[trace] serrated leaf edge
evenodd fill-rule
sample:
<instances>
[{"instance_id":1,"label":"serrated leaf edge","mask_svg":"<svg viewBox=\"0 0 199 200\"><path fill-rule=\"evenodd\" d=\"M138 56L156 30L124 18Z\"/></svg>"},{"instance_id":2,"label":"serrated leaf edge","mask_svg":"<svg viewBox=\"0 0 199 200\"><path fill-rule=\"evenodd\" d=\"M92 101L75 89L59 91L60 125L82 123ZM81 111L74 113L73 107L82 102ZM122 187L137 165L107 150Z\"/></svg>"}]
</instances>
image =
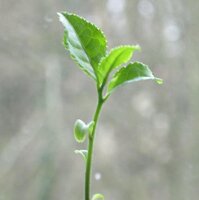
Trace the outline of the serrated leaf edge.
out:
<instances>
[{"instance_id":1,"label":"serrated leaf edge","mask_svg":"<svg viewBox=\"0 0 199 200\"><path fill-rule=\"evenodd\" d=\"M89 61L91 68L93 73L90 72L80 65L78 61L76 59L72 54L69 48L67 49L70 53L70 56L80 67L85 73L89 75L95 80L97 80L97 76L93 66L92 67L91 62L89 56L88 57L86 53L85 53ZM72 15L80 18L84 21L86 21L85 19L77 15L68 13L66 12L58 12L57 14L59 17L60 22L62 23L65 28L64 21L64 20L68 20L67 21L71 26L73 30L76 34L77 37L79 38L78 34L77 34L75 29L74 29L72 24L70 22L65 16L64 14L68 15ZM82 48L85 49L85 48L81 43ZM66 45L64 41L64 45L66 48ZM66 39L66 43L68 44L68 42ZM85 50L83 51L85 52Z\"/></svg>"},{"instance_id":2,"label":"serrated leaf edge","mask_svg":"<svg viewBox=\"0 0 199 200\"><path fill-rule=\"evenodd\" d=\"M57 14L59 17L60 22L63 24L63 22L61 18L64 17L65 17L64 14L72 16L77 17L83 21L87 23L97 29L101 34L105 42L105 46L106 50L104 58L107 54L108 44L107 39L103 31L93 23L78 15L77 14L63 11L64 12L57 12ZM75 60L75 61L81 68L84 72L90 75L93 79L98 81L98 75L96 71L95 70L95 69L91 64L91 62L89 56L86 57L89 59L90 63L91 67L92 66L93 72L95 75L95 77L86 70L80 65L76 59L71 56L72 59ZM81 44L83 49L85 49L85 47ZM67 22L71 24L69 21ZM77 36L78 38L78 34L76 34ZM67 40L66 43L68 43ZM68 49L69 51L71 50L69 49ZM71 26L73 27L72 24ZM76 32L75 29L74 31ZM66 46L65 44L64 46ZM85 53L85 50L84 51ZM71 52L70 53L71 55ZM98 65L99 67L99 64Z\"/></svg>"},{"instance_id":3,"label":"serrated leaf edge","mask_svg":"<svg viewBox=\"0 0 199 200\"><path fill-rule=\"evenodd\" d=\"M122 48L130 48L132 51L133 49L131 57L133 55L135 50L139 50L140 52L141 48L139 45L121 45L119 46L118 46L114 48L113 48L108 52L106 56L105 56L101 59L99 64L98 65L98 73L101 74L100 69L101 66L104 60L109 57L112 53L113 52ZM106 82L107 79L110 73L113 69L111 66L110 68L107 72L107 73L104 78L104 79L101 84L103 84L104 80ZM119 56L121 56L124 52L124 51L128 49L123 49L125 50L121 52L117 57L114 61L112 65L113 66L116 61L115 60L117 60ZM127 61L122 64L128 63L128 61ZM119 65L117 66L119 67L123 64ZM101 76L103 75L98 75Z\"/></svg>"},{"instance_id":4,"label":"serrated leaf edge","mask_svg":"<svg viewBox=\"0 0 199 200\"><path fill-rule=\"evenodd\" d=\"M105 58L107 58L107 56L108 56L114 51L121 48L125 47L129 47L130 48L135 47L135 50L137 50L141 51L141 47L137 44L138 45L120 45L116 47L113 48L108 52L107 53L104 57L102 57L98 65L99 68Z\"/></svg>"},{"instance_id":5,"label":"serrated leaf edge","mask_svg":"<svg viewBox=\"0 0 199 200\"><path fill-rule=\"evenodd\" d=\"M120 85L116 86L116 87L109 91L109 86L112 80L116 77L118 73L126 68L127 68L128 65L137 63L143 65L148 68L151 73L151 77L144 77L140 80L156 80L154 81L158 84L163 84L163 79L156 77L155 77L149 67L145 64L141 62L137 61L133 62L131 62L127 65L122 67L117 71L116 72L113 76L108 85L107 92L106 96L107 95L108 96L116 89L129 83L139 81L140 79L141 78L136 78L132 80L126 81Z\"/></svg>"},{"instance_id":6,"label":"serrated leaf edge","mask_svg":"<svg viewBox=\"0 0 199 200\"><path fill-rule=\"evenodd\" d=\"M64 12L57 12L59 13L63 14L61 13L67 13L69 15L77 17L89 24L93 26L100 32L101 32L102 35L104 39L106 45L105 45L107 50L107 47L108 49L107 42L108 44L107 39L103 31L93 23L82 17L74 13L66 12L62 11Z\"/></svg>"}]
</instances>

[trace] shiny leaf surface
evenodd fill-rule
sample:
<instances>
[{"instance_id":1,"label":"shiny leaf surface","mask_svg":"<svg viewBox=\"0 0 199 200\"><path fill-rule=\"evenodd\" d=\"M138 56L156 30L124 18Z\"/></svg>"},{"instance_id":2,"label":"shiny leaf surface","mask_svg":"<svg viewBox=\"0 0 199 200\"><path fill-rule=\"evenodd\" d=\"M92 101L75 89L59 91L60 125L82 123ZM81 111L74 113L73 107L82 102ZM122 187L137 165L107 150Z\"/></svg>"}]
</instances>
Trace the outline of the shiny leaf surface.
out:
<instances>
[{"instance_id":1,"label":"shiny leaf surface","mask_svg":"<svg viewBox=\"0 0 199 200\"><path fill-rule=\"evenodd\" d=\"M81 69L94 79L97 79L97 67L102 57L106 55L107 42L105 37L101 30L96 27L95 25L76 15L65 12L61 13L58 13L60 21L61 21L65 29L64 40L64 45L69 51L72 57L79 65Z\"/></svg>"},{"instance_id":2,"label":"shiny leaf surface","mask_svg":"<svg viewBox=\"0 0 199 200\"><path fill-rule=\"evenodd\" d=\"M154 76L148 66L142 63L138 62L133 62L135 63L131 63L125 67L123 67L117 72L115 74L113 78L110 82L108 86L108 94L109 94L114 91L117 87L123 85L127 83L144 80L150 80L150 79L154 80L158 83L161 84L163 80L155 77Z\"/></svg>"},{"instance_id":3,"label":"shiny leaf surface","mask_svg":"<svg viewBox=\"0 0 199 200\"><path fill-rule=\"evenodd\" d=\"M106 55L101 61L98 68L99 72L99 79L100 85L104 80L104 79L108 78L109 73L115 68L116 68L124 64L130 60L135 50L140 50L140 47L137 45L133 46L123 46L117 47L111 50L109 54Z\"/></svg>"}]
</instances>

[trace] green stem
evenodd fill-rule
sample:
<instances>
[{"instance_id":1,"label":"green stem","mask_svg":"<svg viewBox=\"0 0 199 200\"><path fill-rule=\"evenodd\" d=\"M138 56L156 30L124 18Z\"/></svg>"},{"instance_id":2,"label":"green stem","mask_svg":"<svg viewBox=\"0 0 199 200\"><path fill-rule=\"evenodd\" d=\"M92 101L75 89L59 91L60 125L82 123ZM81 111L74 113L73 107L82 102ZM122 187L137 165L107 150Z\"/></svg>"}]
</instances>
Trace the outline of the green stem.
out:
<instances>
[{"instance_id":1,"label":"green stem","mask_svg":"<svg viewBox=\"0 0 199 200\"><path fill-rule=\"evenodd\" d=\"M85 200L90 200L90 191L91 171L92 165L93 149L95 134L96 127L100 113L102 106L105 100L104 100L102 96L102 92L103 88L102 88L98 90L98 102L96 110L94 115L93 122L94 120L94 125L93 130L91 135L89 135L88 150L87 160L86 164L85 181Z\"/></svg>"}]
</instances>

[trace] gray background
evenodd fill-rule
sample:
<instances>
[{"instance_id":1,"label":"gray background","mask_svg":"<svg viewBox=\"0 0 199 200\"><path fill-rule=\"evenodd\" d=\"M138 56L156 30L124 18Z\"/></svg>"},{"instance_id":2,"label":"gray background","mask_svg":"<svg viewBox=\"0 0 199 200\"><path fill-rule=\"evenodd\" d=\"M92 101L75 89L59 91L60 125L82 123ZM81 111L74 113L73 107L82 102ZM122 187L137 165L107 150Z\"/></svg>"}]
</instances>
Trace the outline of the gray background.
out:
<instances>
[{"instance_id":1,"label":"gray background","mask_svg":"<svg viewBox=\"0 0 199 200\"><path fill-rule=\"evenodd\" d=\"M85 148L85 145L79 145L74 141L72 131L74 121L79 118L87 122L91 120L96 104L96 94L94 82L78 69L62 46L63 27L58 20L57 11L65 10L76 13L97 24L106 33L109 43L109 48L123 44L140 44L143 52L135 54L134 59L147 63L155 74L164 79L164 85L160 86L150 81L141 82L122 87L111 96L104 108L100 119L96 137L93 173L93 192L103 193L108 200L197 200L199 195L199 105L199 71L198 67L199 55L199 41L198 37L199 29L199 1L171 0L89 0L50 0L46 1L32 0L0 0L0 200L81 200L83 195L84 164L80 156L73 154L75 149Z\"/></svg>"}]
</instances>

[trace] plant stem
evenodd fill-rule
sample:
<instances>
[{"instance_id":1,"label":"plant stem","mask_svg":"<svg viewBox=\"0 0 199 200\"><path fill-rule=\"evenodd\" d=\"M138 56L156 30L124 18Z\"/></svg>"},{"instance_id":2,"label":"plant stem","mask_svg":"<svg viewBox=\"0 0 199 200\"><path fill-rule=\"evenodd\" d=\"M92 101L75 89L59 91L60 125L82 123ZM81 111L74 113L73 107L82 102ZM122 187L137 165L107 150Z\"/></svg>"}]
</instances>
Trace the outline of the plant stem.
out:
<instances>
[{"instance_id":1,"label":"plant stem","mask_svg":"<svg viewBox=\"0 0 199 200\"><path fill-rule=\"evenodd\" d=\"M101 109L104 102L105 101L102 96L102 89L104 88L102 88L98 90L98 102L94 116L93 121L94 121L94 125L91 136L90 134L89 136L88 147L88 152L86 165L85 180L85 200L90 200L90 187L91 175L92 165L93 149L95 134L97 124Z\"/></svg>"}]
</instances>

